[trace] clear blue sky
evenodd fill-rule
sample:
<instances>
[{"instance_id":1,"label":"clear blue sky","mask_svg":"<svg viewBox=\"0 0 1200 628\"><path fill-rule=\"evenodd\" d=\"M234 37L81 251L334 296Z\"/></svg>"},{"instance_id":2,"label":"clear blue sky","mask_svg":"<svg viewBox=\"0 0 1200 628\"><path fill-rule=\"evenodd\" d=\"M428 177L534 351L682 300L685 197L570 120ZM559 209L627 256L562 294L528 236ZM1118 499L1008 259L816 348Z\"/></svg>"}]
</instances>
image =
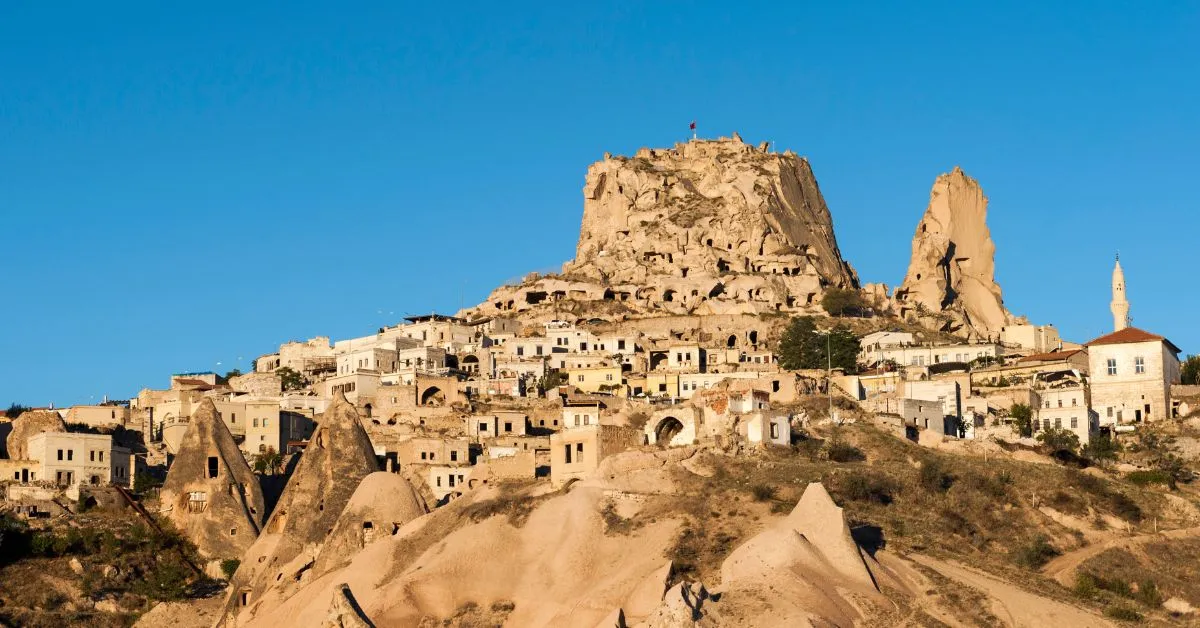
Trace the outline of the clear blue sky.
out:
<instances>
[{"instance_id":1,"label":"clear blue sky","mask_svg":"<svg viewBox=\"0 0 1200 628\"><path fill-rule=\"evenodd\" d=\"M452 310L482 300L493 286L532 270L553 269L574 254L586 166L607 151L620 154L684 139L693 118L704 136L740 134L809 156L831 210L842 251L866 281L899 282L933 178L958 164L981 182L988 195L1000 282L1009 308L1082 341L1109 329L1109 282L1113 251L1121 249L1136 325L1167 335L1188 352L1200 349L1192 236L1200 225L1196 210L1200 6L1193 3L1032 2L1003 8L990 3L767 3L648 3L631 8L612 3L442 3L439 9L403 3L177 3L9 2L0 9L0 277L7 296L0 308L0 403L66 404L133 395L143 386L164 387L171 372L241 368L287 339L364 334L405 314Z\"/></svg>"}]
</instances>

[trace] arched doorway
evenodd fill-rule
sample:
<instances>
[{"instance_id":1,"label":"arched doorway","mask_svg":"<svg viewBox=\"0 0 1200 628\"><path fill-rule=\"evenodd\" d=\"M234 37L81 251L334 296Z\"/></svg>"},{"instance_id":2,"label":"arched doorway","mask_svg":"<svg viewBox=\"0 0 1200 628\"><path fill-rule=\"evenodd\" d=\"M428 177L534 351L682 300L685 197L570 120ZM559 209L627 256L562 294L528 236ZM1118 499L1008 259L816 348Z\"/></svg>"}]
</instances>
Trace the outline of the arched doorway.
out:
<instances>
[{"instance_id":1,"label":"arched doorway","mask_svg":"<svg viewBox=\"0 0 1200 628\"><path fill-rule=\"evenodd\" d=\"M364 413L366 418L371 418L373 409L371 404L369 403L364 405Z\"/></svg>"},{"instance_id":2,"label":"arched doorway","mask_svg":"<svg viewBox=\"0 0 1200 628\"><path fill-rule=\"evenodd\" d=\"M462 360L461 369L473 373L479 373L479 359L475 355L467 354Z\"/></svg>"},{"instance_id":3,"label":"arched doorway","mask_svg":"<svg viewBox=\"0 0 1200 628\"><path fill-rule=\"evenodd\" d=\"M737 335L730 335L727 340L727 348L735 348L737 343Z\"/></svg>"},{"instance_id":4,"label":"arched doorway","mask_svg":"<svg viewBox=\"0 0 1200 628\"><path fill-rule=\"evenodd\" d=\"M445 400L445 394L436 386L431 386L424 391L421 396L420 405L425 406L440 406L444 404Z\"/></svg>"},{"instance_id":5,"label":"arched doorway","mask_svg":"<svg viewBox=\"0 0 1200 628\"><path fill-rule=\"evenodd\" d=\"M662 419L657 425L655 429L656 443L661 447L666 447L670 446L671 442L683 429L683 423L674 417L669 416Z\"/></svg>"}]
</instances>

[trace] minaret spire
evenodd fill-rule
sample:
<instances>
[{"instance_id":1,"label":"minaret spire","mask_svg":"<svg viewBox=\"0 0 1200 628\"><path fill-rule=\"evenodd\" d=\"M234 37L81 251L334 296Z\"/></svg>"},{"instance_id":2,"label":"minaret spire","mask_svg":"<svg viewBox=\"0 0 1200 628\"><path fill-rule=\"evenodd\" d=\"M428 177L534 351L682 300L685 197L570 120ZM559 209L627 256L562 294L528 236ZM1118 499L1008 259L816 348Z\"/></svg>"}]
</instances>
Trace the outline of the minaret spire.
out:
<instances>
[{"instance_id":1,"label":"minaret spire","mask_svg":"<svg viewBox=\"0 0 1200 628\"><path fill-rule=\"evenodd\" d=\"M1130 320L1129 314L1130 306L1126 296L1126 288L1123 270L1120 264L1118 251L1112 276L1112 299L1110 306L1113 317L1114 331L1119 331L1129 326Z\"/></svg>"}]
</instances>

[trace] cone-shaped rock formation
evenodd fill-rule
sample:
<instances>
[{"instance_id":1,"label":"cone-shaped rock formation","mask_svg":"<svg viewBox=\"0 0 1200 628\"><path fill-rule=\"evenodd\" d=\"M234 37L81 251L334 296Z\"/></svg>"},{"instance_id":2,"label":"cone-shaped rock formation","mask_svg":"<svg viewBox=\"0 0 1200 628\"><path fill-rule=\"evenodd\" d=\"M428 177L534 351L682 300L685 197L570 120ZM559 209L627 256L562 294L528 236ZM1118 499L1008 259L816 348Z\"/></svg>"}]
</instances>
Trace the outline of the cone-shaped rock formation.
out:
<instances>
[{"instance_id":1,"label":"cone-shaped rock formation","mask_svg":"<svg viewBox=\"0 0 1200 628\"><path fill-rule=\"evenodd\" d=\"M265 510L263 495L258 480L244 458L211 399L205 399L193 414L160 493L161 512L195 544L202 555L215 559L240 558L253 543L260 531Z\"/></svg>"},{"instance_id":2,"label":"cone-shaped rock formation","mask_svg":"<svg viewBox=\"0 0 1200 628\"><path fill-rule=\"evenodd\" d=\"M928 317L927 323L937 320L941 330L978 338L998 335L1001 329L1012 317L1003 305L1000 286L994 280L994 246L986 223L987 199L978 183L957 167L951 173L940 175L932 188L929 204L916 230L912 246L912 255L905 279L894 295L903 315L913 317Z\"/></svg>"},{"instance_id":3,"label":"cone-shaped rock formation","mask_svg":"<svg viewBox=\"0 0 1200 628\"><path fill-rule=\"evenodd\" d=\"M290 596L312 568L323 544L335 527L348 502L364 478L379 470L374 450L353 406L339 393L324 414L304 451L259 539L249 549L231 583L230 597L226 605L227 625L237 625L239 619L255 613L255 608L266 595L276 596L281 600Z\"/></svg>"},{"instance_id":4,"label":"cone-shaped rock formation","mask_svg":"<svg viewBox=\"0 0 1200 628\"><path fill-rule=\"evenodd\" d=\"M385 472L377 472L369 475L361 482L345 507L340 518L324 544L313 569L314 574L318 576L347 564L363 548L373 542L390 536L405 524L427 513L428 509L425 501L408 480L397 474Z\"/></svg>"}]
</instances>

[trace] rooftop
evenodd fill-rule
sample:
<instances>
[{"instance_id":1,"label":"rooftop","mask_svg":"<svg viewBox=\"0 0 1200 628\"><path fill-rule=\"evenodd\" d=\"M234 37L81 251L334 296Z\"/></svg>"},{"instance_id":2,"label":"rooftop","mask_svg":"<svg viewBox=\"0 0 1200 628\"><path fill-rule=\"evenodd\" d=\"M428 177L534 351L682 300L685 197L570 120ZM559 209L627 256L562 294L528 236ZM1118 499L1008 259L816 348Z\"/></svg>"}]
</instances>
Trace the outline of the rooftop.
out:
<instances>
[{"instance_id":1,"label":"rooftop","mask_svg":"<svg viewBox=\"0 0 1200 628\"><path fill-rule=\"evenodd\" d=\"M1180 349L1164 337L1133 327L1127 327L1118 331L1098 337L1086 343L1085 346L1125 344L1159 341L1163 342L1169 346L1174 353L1179 353Z\"/></svg>"},{"instance_id":2,"label":"rooftop","mask_svg":"<svg viewBox=\"0 0 1200 628\"><path fill-rule=\"evenodd\" d=\"M1083 351L1076 348L1076 350L1067 350L1050 352L1030 355L1020 358L1017 362L1040 362L1065 360Z\"/></svg>"}]
</instances>

